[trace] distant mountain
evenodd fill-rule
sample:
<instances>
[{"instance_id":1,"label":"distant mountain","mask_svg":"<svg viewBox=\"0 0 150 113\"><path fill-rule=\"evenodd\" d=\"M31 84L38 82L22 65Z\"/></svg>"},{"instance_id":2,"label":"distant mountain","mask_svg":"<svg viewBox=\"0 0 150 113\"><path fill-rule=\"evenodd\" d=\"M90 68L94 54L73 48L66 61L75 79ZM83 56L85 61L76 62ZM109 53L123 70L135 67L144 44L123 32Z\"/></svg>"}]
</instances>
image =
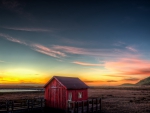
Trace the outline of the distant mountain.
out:
<instances>
[{"instance_id":1,"label":"distant mountain","mask_svg":"<svg viewBox=\"0 0 150 113\"><path fill-rule=\"evenodd\" d=\"M135 86L135 84L125 83L121 85L119 86Z\"/></svg>"},{"instance_id":2,"label":"distant mountain","mask_svg":"<svg viewBox=\"0 0 150 113\"><path fill-rule=\"evenodd\" d=\"M150 77L149 77L147 78L146 78L142 80L141 80L134 85L150 85Z\"/></svg>"},{"instance_id":3,"label":"distant mountain","mask_svg":"<svg viewBox=\"0 0 150 113\"><path fill-rule=\"evenodd\" d=\"M150 77L148 77L146 78L141 80L135 84L125 83L119 86L137 86L146 85L150 85Z\"/></svg>"}]
</instances>

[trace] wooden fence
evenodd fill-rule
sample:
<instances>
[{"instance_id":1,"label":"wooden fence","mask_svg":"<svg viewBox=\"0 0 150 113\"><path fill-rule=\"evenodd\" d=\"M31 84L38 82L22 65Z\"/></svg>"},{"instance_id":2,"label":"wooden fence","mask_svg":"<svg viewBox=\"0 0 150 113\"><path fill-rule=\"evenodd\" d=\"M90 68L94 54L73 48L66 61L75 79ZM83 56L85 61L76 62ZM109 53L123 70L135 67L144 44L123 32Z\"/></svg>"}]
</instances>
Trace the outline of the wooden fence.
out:
<instances>
[{"instance_id":1,"label":"wooden fence","mask_svg":"<svg viewBox=\"0 0 150 113\"><path fill-rule=\"evenodd\" d=\"M0 113L11 113L20 112L31 111L38 108L42 110L43 108L44 106L45 108L45 102L44 98L36 98L32 99L27 99L13 100L8 100L0 102Z\"/></svg>"},{"instance_id":2,"label":"wooden fence","mask_svg":"<svg viewBox=\"0 0 150 113\"><path fill-rule=\"evenodd\" d=\"M68 101L68 107L67 112L70 113L90 113L97 112L101 112L101 98L91 98L93 99L89 99L84 101Z\"/></svg>"},{"instance_id":3,"label":"wooden fence","mask_svg":"<svg viewBox=\"0 0 150 113\"><path fill-rule=\"evenodd\" d=\"M43 108L45 108L45 102L44 98L35 98L33 99L27 99L13 100L9 100L0 102L0 113L11 113L28 112L32 112L34 110L38 110L38 112L42 112L46 113L47 111ZM90 99L82 101L68 101L68 106L66 112L69 113L86 113L101 112L101 98L92 98L94 99ZM51 109L50 112L51 113L52 113Z\"/></svg>"}]
</instances>

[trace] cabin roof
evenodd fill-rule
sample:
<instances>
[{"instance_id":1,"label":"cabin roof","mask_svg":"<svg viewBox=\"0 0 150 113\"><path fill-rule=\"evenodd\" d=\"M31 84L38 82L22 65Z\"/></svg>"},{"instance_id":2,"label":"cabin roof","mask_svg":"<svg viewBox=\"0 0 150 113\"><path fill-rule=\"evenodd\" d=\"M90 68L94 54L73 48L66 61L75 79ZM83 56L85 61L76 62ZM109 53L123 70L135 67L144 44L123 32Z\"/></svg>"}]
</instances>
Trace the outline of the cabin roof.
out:
<instances>
[{"instance_id":1,"label":"cabin roof","mask_svg":"<svg viewBox=\"0 0 150 113\"><path fill-rule=\"evenodd\" d=\"M76 77L67 77L57 76L53 76L52 79L51 78L47 84L46 83L44 87L46 87L54 78L59 82L65 87L67 88L65 89L87 89L88 87L85 83L78 78Z\"/></svg>"}]
</instances>

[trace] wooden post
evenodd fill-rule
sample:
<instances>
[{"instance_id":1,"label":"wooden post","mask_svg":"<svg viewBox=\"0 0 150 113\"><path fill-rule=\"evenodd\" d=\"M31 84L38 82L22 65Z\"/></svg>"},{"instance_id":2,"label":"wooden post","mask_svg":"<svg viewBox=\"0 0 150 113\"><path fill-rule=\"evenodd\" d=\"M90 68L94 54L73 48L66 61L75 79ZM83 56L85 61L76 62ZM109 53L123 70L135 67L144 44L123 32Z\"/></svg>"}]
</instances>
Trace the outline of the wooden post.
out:
<instances>
[{"instance_id":1,"label":"wooden post","mask_svg":"<svg viewBox=\"0 0 150 113\"><path fill-rule=\"evenodd\" d=\"M6 107L7 113L9 113L9 101L7 99L6 103Z\"/></svg>"},{"instance_id":2,"label":"wooden post","mask_svg":"<svg viewBox=\"0 0 150 113\"><path fill-rule=\"evenodd\" d=\"M92 113L93 113L94 110L93 105L93 101L94 99L92 97Z\"/></svg>"},{"instance_id":3,"label":"wooden post","mask_svg":"<svg viewBox=\"0 0 150 113\"><path fill-rule=\"evenodd\" d=\"M89 100L87 100L87 113L89 113Z\"/></svg>"},{"instance_id":4,"label":"wooden post","mask_svg":"<svg viewBox=\"0 0 150 113\"><path fill-rule=\"evenodd\" d=\"M76 102L74 100L74 113L76 113Z\"/></svg>"},{"instance_id":5,"label":"wooden post","mask_svg":"<svg viewBox=\"0 0 150 113\"><path fill-rule=\"evenodd\" d=\"M67 101L67 113L69 113L70 107L70 101Z\"/></svg>"},{"instance_id":6,"label":"wooden post","mask_svg":"<svg viewBox=\"0 0 150 113\"><path fill-rule=\"evenodd\" d=\"M96 98L96 113L98 110L98 98Z\"/></svg>"},{"instance_id":7,"label":"wooden post","mask_svg":"<svg viewBox=\"0 0 150 113\"><path fill-rule=\"evenodd\" d=\"M14 101L11 101L11 113L13 113L14 107Z\"/></svg>"},{"instance_id":8,"label":"wooden post","mask_svg":"<svg viewBox=\"0 0 150 113\"><path fill-rule=\"evenodd\" d=\"M82 101L82 113L84 113L84 101Z\"/></svg>"},{"instance_id":9,"label":"wooden post","mask_svg":"<svg viewBox=\"0 0 150 113\"><path fill-rule=\"evenodd\" d=\"M43 99L41 97L41 109L43 106Z\"/></svg>"},{"instance_id":10,"label":"wooden post","mask_svg":"<svg viewBox=\"0 0 150 113\"><path fill-rule=\"evenodd\" d=\"M75 113L75 102L72 103L73 109L73 113Z\"/></svg>"},{"instance_id":11,"label":"wooden post","mask_svg":"<svg viewBox=\"0 0 150 113\"><path fill-rule=\"evenodd\" d=\"M79 104L77 100L77 113L79 112Z\"/></svg>"},{"instance_id":12,"label":"wooden post","mask_svg":"<svg viewBox=\"0 0 150 113\"><path fill-rule=\"evenodd\" d=\"M101 103L102 105L101 101L101 97L99 100L100 107L99 105L100 112L101 110Z\"/></svg>"},{"instance_id":13,"label":"wooden post","mask_svg":"<svg viewBox=\"0 0 150 113\"><path fill-rule=\"evenodd\" d=\"M76 113L76 102L74 100L74 113Z\"/></svg>"},{"instance_id":14,"label":"wooden post","mask_svg":"<svg viewBox=\"0 0 150 113\"><path fill-rule=\"evenodd\" d=\"M43 99L44 102L43 103L45 108L46 104L46 99Z\"/></svg>"},{"instance_id":15,"label":"wooden post","mask_svg":"<svg viewBox=\"0 0 150 113\"><path fill-rule=\"evenodd\" d=\"M29 100L27 100L27 111L29 111Z\"/></svg>"},{"instance_id":16,"label":"wooden post","mask_svg":"<svg viewBox=\"0 0 150 113\"><path fill-rule=\"evenodd\" d=\"M31 100L31 106L33 111L34 103L34 99Z\"/></svg>"}]
</instances>

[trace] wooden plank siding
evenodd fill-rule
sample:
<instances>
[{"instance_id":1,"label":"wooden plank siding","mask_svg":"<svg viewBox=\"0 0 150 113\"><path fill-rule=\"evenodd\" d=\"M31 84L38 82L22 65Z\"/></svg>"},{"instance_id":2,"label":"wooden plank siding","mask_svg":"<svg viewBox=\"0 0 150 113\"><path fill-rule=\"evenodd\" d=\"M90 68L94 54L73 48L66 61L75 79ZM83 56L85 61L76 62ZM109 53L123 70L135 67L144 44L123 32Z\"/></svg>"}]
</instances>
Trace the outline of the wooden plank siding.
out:
<instances>
[{"instance_id":1,"label":"wooden plank siding","mask_svg":"<svg viewBox=\"0 0 150 113\"><path fill-rule=\"evenodd\" d=\"M88 98L88 94L87 96L88 92L87 89L76 89L78 90L74 89L76 90L67 90L67 98L69 95L69 93L72 93L72 101L78 101L87 100ZM82 94L82 98L78 98L78 93L81 92Z\"/></svg>"},{"instance_id":2,"label":"wooden plank siding","mask_svg":"<svg viewBox=\"0 0 150 113\"><path fill-rule=\"evenodd\" d=\"M58 82L54 79L51 83L47 85L47 87L45 91L45 97L47 101L46 100L46 105L47 107L60 108L61 109L66 108L66 93L67 93L65 88Z\"/></svg>"}]
</instances>

